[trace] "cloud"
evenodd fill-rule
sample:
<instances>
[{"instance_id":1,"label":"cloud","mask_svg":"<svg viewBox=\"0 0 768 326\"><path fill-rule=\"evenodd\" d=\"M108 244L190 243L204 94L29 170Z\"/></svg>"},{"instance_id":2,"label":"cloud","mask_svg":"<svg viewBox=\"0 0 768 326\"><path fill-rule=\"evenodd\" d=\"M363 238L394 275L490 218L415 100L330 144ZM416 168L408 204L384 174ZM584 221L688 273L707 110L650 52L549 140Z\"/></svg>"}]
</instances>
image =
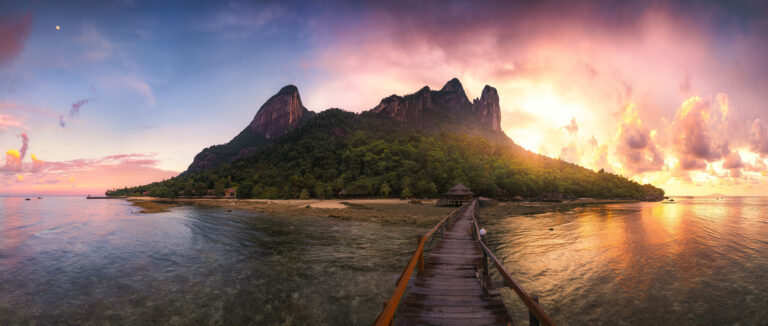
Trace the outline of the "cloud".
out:
<instances>
[{"instance_id":1,"label":"cloud","mask_svg":"<svg viewBox=\"0 0 768 326\"><path fill-rule=\"evenodd\" d=\"M623 119L619 124L618 132L615 138L616 148L616 154L626 170L632 174L639 174L645 172L662 170L664 163L663 156L659 148L653 141L651 136L652 132L647 129L638 117L638 112L634 103L630 103L625 109L623 113Z\"/></svg>"},{"instance_id":2,"label":"cloud","mask_svg":"<svg viewBox=\"0 0 768 326\"><path fill-rule=\"evenodd\" d=\"M61 182L61 180L57 179L53 178L55 179L37 179L36 183L44 185L45 184L57 184Z\"/></svg>"},{"instance_id":3,"label":"cloud","mask_svg":"<svg viewBox=\"0 0 768 326\"><path fill-rule=\"evenodd\" d=\"M687 73L679 85L678 88L679 93L684 96L690 96L690 95L692 91L691 78L691 74Z\"/></svg>"},{"instance_id":4,"label":"cloud","mask_svg":"<svg viewBox=\"0 0 768 326\"><path fill-rule=\"evenodd\" d=\"M562 148L559 157L562 160L572 163L579 163L581 156L578 147L575 142L571 142L566 146Z\"/></svg>"},{"instance_id":5,"label":"cloud","mask_svg":"<svg viewBox=\"0 0 768 326\"><path fill-rule=\"evenodd\" d=\"M763 160L759 159L754 159L756 160L752 163L745 163L745 170L751 172L756 172L758 173L768 171L768 166Z\"/></svg>"},{"instance_id":6,"label":"cloud","mask_svg":"<svg viewBox=\"0 0 768 326\"><path fill-rule=\"evenodd\" d=\"M94 24L90 23L83 23L81 33L77 40L83 46L84 56L88 61L101 61L107 58L111 55L113 46L96 28Z\"/></svg>"},{"instance_id":7,"label":"cloud","mask_svg":"<svg viewBox=\"0 0 768 326\"><path fill-rule=\"evenodd\" d=\"M79 112L81 107L86 104L90 102L91 100L87 98L86 98L75 101L73 104L72 102L69 113L70 118L74 118L79 117Z\"/></svg>"},{"instance_id":8,"label":"cloud","mask_svg":"<svg viewBox=\"0 0 768 326\"><path fill-rule=\"evenodd\" d=\"M2 169L4 171L21 171L22 163L21 165L21 160L19 151L15 149L11 149L6 152L6 162Z\"/></svg>"},{"instance_id":9,"label":"cloud","mask_svg":"<svg viewBox=\"0 0 768 326\"><path fill-rule=\"evenodd\" d=\"M594 148L598 146L598 142L594 135L593 134L589 140L590 145Z\"/></svg>"},{"instance_id":10,"label":"cloud","mask_svg":"<svg viewBox=\"0 0 768 326\"><path fill-rule=\"evenodd\" d=\"M768 155L768 124L764 121L758 118L754 120L750 128L750 135L749 140L752 150L759 153L764 155Z\"/></svg>"},{"instance_id":11,"label":"cloud","mask_svg":"<svg viewBox=\"0 0 768 326\"><path fill-rule=\"evenodd\" d=\"M728 112L727 99L724 95L718 94L718 106L708 100L704 100L697 96L692 97L685 101L677 111L668 132L673 138L674 146L679 154L710 162L721 159L729 153L727 138L721 135L727 127L727 118Z\"/></svg>"},{"instance_id":12,"label":"cloud","mask_svg":"<svg viewBox=\"0 0 768 326\"><path fill-rule=\"evenodd\" d=\"M608 157L609 148L607 144L603 144L599 146L596 146L593 155L593 164L596 169L603 169L607 171L612 172L613 170L609 164Z\"/></svg>"},{"instance_id":13,"label":"cloud","mask_svg":"<svg viewBox=\"0 0 768 326\"><path fill-rule=\"evenodd\" d=\"M134 74L130 74L122 75L118 74L116 75L104 75L99 77L100 81L100 92L102 92L104 97L110 98L113 100L117 99L126 104L137 107L142 107L147 109L151 109L157 107L157 101L153 90L149 83L142 78Z\"/></svg>"},{"instance_id":14,"label":"cloud","mask_svg":"<svg viewBox=\"0 0 768 326\"><path fill-rule=\"evenodd\" d=\"M6 193L88 194L99 194L108 189L144 184L176 176L179 172L163 170L158 168L159 161L154 153L131 153L94 158L43 162L32 154L32 168L24 172L20 169L12 172L16 173L6 176L5 183L14 181L9 178L15 178L15 174L24 173L24 180L16 180L15 186L1 190ZM21 156L17 151L10 156Z\"/></svg>"},{"instance_id":15,"label":"cloud","mask_svg":"<svg viewBox=\"0 0 768 326\"><path fill-rule=\"evenodd\" d=\"M31 153L30 157L32 161L32 166L31 171L33 172L37 172L41 170L45 165L45 162L37 158L36 155L32 154Z\"/></svg>"},{"instance_id":16,"label":"cloud","mask_svg":"<svg viewBox=\"0 0 768 326\"><path fill-rule=\"evenodd\" d=\"M13 116L0 114L0 132L5 131L9 128L10 128L30 129L29 128L17 118Z\"/></svg>"},{"instance_id":17,"label":"cloud","mask_svg":"<svg viewBox=\"0 0 768 326\"><path fill-rule=\"evenodd\" d=\"M80 109L86 104L91 102L94 100L91 98L85 98L74 101L71 105L69 111L69 119L79 118ZM58 123L60 127L65 128L67 124L66 122L65 115L59 115ZM95 92L95 90L92 85L91 90Z\"/></svg>"},{"instance_id":18,"label":"cloud","mask_svg":"<svg viewBox=\"0 0 768 326\"><path fill-rule=\"evenodd\" d=\"M228 38L238 38L247 37L259 32L264 32L264 29L273 23L287 16L289 12L285 7L277 3L264 3L260 4L243 2L229 2L226 8L215 13L210 17L200 20L202 23L194 23L197 27L203 30L214 32L223 37Z\"/></svg>"},{"instance_id":19,"label":"cloud","mask_svg":"<svg viewBox=\"0 0 768 326\"><path fill-rule=\"evenodd\" d=\"M564 130L565 128L571 136L575 136L578 132L578 125L577 125L575 117L573 118L572 118L569 124L565 126L563 126Z\"/></svg>"},{"instance_id":20,"label":"cloud","mask_svg":"<svg viewBox=\"0 0 768 326\"><path fill-rule=\"evenodd\" d=\"M742 161L741 157L738 152L734 151L734 152L729 153L726 157L723 164L723 168L728 169L738 169L744 167L744 163Z\"/></svg>"},{"instance_id":21,"label":"cloud","mask_svg":"<svg viewBox=\"0 0 768 326\"><path fill-rule=\"evenodd\" d=\"M8 64L18 56L24 49L24 45L30 34L33 26L33 18L30 13L20 14L7 13L5 14L0 14L0 67Z\"/></svg>"},{"instance_id":22,"label":"cloud","mask_svg":"<svg viewBox=\"0 0 768 326\"><path fill-rule=\"evenodd\" d=\"M687 171L692 170L700 170L704 169L708 166L705 161L686 155L685 155L680 158L679 163L679 167L683 170Z\"/></svg>"},{"instance_id":23,"label":"cloud","mask_svg":"<svg viewBox=\"0 0 768 326\"><path fill-rule=\"evenodd\" d=\"M132 76L125 76L116 78L112 86L119 89L125 89L129 90L135 94L139 95L141 99L142 105L147 108L152 108L156 107L157 103L152 88L145 81L141 80L138 77L130 75Z\"/></svg>"},{"instance_id":24,"label":"cloud","mask_svg":"<svg viewBox=\"0 0 768 326\"><path fill-rule=\"evenodd\" d=\"M22 145L20 149L10 149L6 151L6 162L4 166L0 170L0 171L11 172L18 172L22 171L23 166L22 162L25 156L28 149L28 136L24 133L22 133L17 136L22 139Z\"/></svg>"},{"instance_id":25,"label":"cloud","mask_svg":"<svg viewBox=\"0 0 768 326\"><path fill-rule=\"evenodd\" d=\"M26 133L22 133L18 135L22 140L22 146L19 150L20 156L20 160L23 160L26 155L26 153L28 149L28 145L29 139Z\"/></svg>"}]
</instances>

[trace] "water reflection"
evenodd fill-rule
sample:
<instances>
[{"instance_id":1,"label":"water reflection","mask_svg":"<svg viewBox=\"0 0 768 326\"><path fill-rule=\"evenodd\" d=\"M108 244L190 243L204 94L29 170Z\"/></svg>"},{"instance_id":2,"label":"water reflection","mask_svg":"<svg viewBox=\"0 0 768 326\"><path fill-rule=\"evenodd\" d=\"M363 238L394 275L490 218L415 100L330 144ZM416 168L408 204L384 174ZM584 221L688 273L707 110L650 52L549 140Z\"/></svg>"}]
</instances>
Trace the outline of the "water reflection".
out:
<instances>
[{"instance_id":1,"label":"water reflection","mask_svg":"<svg viewBox=\"0 0 768 326\"><path fill-rule=\"evenodd\" d=\"M226 212L222 209L189 206L158 214L135 214L137 210L122 200L85 200L81 198L49 198L27 201L22 198L0 198L0 325L37 323L157 325L178 324L349 325L370 323L381 308L381 299L390 294L394 280L412 253L414 235L424 230L419 228L341 221L325 218L282 218L241 211Z\"/></svg>"},{"instance_id":2,"label":"water reflection","mask_svg":"<svg viewBox=\"0 0 768 326\"><path fill-rule=\"evenodd\" d=\"M571 324L768 324L768 224L765 217L768 212L768 202L761 198L737 198L720 200L698 199L678 199L675 204L650 203L620 204L580 208L569 211L482 221L490 231L488 240L513 275L531 292L541 296L541 302L555 319ZM528 316L512 291L505 290L504 294L517 319L523 321Z\"/></svg>"}]
</instances>

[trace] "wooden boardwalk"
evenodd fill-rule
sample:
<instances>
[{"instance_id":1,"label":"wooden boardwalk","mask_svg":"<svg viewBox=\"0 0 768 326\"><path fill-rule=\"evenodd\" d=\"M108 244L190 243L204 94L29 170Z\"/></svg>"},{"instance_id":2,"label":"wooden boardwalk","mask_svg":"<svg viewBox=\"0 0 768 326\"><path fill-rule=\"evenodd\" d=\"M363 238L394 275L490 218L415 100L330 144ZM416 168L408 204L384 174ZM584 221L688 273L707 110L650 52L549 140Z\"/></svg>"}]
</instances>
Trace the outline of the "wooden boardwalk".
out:
<instances>
[{"instance_id":1,"label":"wooden boardwalk","mask_svg":"<svg viewBox=\"0 0 768 326\"><path fill-rule=\"evenodd\" d=\"M396 325L458 325L462 326L481 325L511 325L511 319L498 291L493 288L493 283L483 270L488 267L484 265L484 253L470 231L475 227L472 223L477 201L473 201L468 208L460 212L453 224L448 226L439 242L425 260L424 269L415 279L411 288L398 309Z\"/></svg>"},{"instance_id":2,"label":"wooden boardwalk","mask_svg":"<svg viewBox=\"0 0 768 326\"><path fill-rule=\"evenodd\" d=\"M529 313L529 325L555 326L556 324L539 305L537 297L529 295L512 277L505 269L502 263L483 242L483 233L475 217L478 207L478 199L474 199L447 216L425 234L418 237L417 247L398 280L394 291L373 324L377 326L385 326L392 325L393 321L398 325L456 325L460 326L483 325L512 325L512 321L499 293L494 287L495 283L511 288L525 305ZM426 241L433 239L433 235L442 235L441 239L428 256L424 258L424 249ZM490 266L495 268L502 280L492 281L488 275ZM417 276L412 279L414 269L418 270Z\"/></svg>"}]
</instances>

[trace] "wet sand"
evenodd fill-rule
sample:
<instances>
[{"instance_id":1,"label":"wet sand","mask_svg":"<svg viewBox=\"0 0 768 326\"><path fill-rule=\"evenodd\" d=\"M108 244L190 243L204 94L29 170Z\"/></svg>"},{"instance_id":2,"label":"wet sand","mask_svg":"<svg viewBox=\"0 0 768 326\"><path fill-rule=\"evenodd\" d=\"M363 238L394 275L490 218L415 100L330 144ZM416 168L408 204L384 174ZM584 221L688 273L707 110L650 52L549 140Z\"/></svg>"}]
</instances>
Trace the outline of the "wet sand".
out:
<instances>
[{"instance_id":1,"label":"wet sand","mask_svg":"<svg viewBox=\"0 0 768 326\"><path fill-rule=\"evenodd\" d=\"M169 199L146 197L132 197L127 199L142 209L141 213L150 213L163 212L173 207L181 205L198 205L219 207L231 209L256 211L276 216L297 217L319 216L335 218L343 220L366 221L384 223L428 226L433 225L455 209L454 207L435 207L435 200L425 200L418 204L411 203L407 200L397 199L349 199L313 200L276 200L254 199L214 199L190 198ZM635 202L630 200L579 199L560 203L540 202L502 202L497 205L481 208L482 217L486 218L503 217L511 215L520 215L535 214L550 211L566 210L578 206L601 204Z\"/></svg>"}]
</instances>

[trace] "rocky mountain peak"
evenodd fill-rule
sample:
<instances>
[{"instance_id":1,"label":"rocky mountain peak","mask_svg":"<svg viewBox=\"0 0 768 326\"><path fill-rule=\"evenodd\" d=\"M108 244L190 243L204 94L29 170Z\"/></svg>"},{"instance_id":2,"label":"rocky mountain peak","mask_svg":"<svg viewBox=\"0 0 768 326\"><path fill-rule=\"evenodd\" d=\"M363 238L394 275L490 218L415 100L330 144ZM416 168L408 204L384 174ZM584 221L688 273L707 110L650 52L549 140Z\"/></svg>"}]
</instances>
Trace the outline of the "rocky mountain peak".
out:
<instances>
[{"instance_id":1,"label":"rocky mountain peak","mask_svg":"<svg viewBox=\"0 0 768 326\"><path fill-rule=\"evenodd\" d=\"M467 96L461 83L457 78L453 78L445 84L441 90L438 93L439 100L443 106L454 109L461 110L467 109L471 104Z\"/></svg>"},{"instance_id":2,"label":"rocky mountain peak","mask_svg":"<svg viewBox=\"0 0 768 326\"><path fill-rule=\"evenodd\" d=\"M453 78L447 82L440 91L443 92L464 92L463 87L463 86L460 81L456 78Z\"/></svg>"},{"instance_id":3,"label":"rocky mountain peak","mask_svg":"<svg viewBox=\"0 0 768 326\"><path fill-rule=\"evenodd\" d=\"M225 162L231 162L239 158L248 156L262 149L275 139L293 130L313 116L314 112L308 110L303 106L297 86L289 85L284 87L277 93L271 97L262 105L249 125L228 143L209 147L197 154L187 171L201 171L214 168Z\"/></svg>"},{"instance_id":4,"label":"rocky mountain peak","mask_svg":"<svg viewBox=\"0 0 768 326\"><path fill-rule=\"evenodd\" d=\"M289 85L284 87L263 104L255 116L250 125L251 131L261 135L268 139L271 139L282 136L299 125L302 116L309 111L303 106L297 86Z\"/></svg>"},{"instance_id":5,"label":"rocky mountain peak","mask_svg":"<svg viewBox=\"0 0 768 326\"><path fill-rule=\"evenodd\" d=\"M438 91L433 91L427 86L410 95L402 96L393 95L382 100L379 105L373 108L373 112L385 114L398 120L410 123L422 127L429 127L433 125L436 117L442 115L467 117L467 115L475 117L484 128L488 128L493 131L501 131L500 124L500 109L498 92L495 88L486 85L482 90L481 97L471 102L467 96L461 83L457 78L452 78Z\"/></svg>"},{"instance_id":6,"label":"rocky mountain peak","mask_svg":"<svg viewBox=\"0 0 768 326\"><path fill-rule=\"evenodd\" d=\"M492 130L497 131L501 131L500 120L501 115L500 110L499 98L497 90L493 87L486 85L483 89L480 98L473 101L472 110L481 122Z\"/></svg>"}]
</instances>

